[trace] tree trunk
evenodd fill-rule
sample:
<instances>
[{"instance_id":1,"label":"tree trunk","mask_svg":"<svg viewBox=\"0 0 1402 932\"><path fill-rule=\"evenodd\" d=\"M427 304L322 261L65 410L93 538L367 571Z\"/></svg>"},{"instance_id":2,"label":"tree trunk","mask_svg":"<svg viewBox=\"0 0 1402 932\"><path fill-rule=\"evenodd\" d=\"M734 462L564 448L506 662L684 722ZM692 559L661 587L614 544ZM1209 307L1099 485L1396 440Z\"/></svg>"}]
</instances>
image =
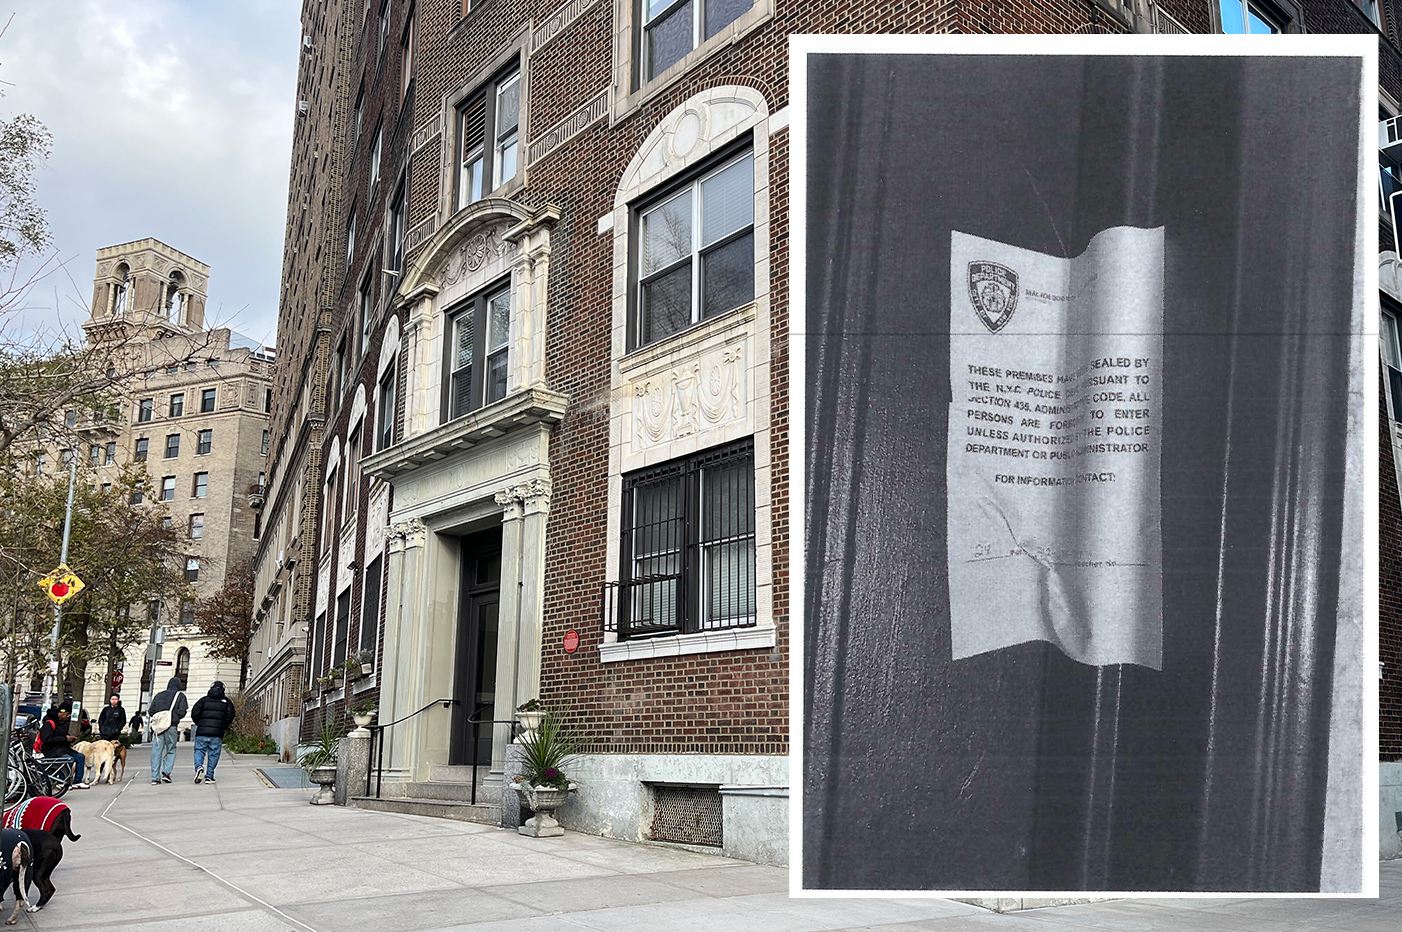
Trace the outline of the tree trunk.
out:
<instances>
[{"instance_id":1,"label":"tree trunk","mask_svg":"<svg viewBox=\"0 0 1402 932\"><path fill-rule=\"evenodd\" d=\"M241 666L239 684L240 693L245 689L249 664L247 653L246 651L241 661Z\"/></svg>"}]
</instances>

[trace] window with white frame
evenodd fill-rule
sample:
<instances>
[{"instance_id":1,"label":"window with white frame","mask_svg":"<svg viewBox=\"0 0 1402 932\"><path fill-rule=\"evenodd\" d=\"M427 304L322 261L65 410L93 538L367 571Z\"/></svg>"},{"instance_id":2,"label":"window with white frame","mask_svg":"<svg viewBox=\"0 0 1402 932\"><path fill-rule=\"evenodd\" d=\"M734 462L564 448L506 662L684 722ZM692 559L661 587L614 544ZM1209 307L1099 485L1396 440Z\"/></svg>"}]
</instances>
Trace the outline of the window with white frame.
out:
<instances>
[{"instance_id":1,"label":"window with white frame","mask_svg":"<svg viewBox=\"0 0 1402 932\"><path fill-rule=\"evenodd\" d=\"M401 183L391 203L389 225L389 245L385 269L397 273L402 270L404 247L407 202L405 192L405 184Z\"/></svg>"},{"instance_id":2,"label":"window with white frame","mask_svg":"<svg viewBox=\"0 0 1402 932\"><path fill-rule=\"evenodd\" d=\"M361 428L358 424L351 434L347 442L344 466L345 470L345 502L342 514L349 516L354 514L357 508L359 487L359 474L358 463L361 438Z\"/></svg>"},{"instance_id":3,"label":"window with white frame","mask_svg":"<svg viewBox=\"0 0 1402 932\"><path fill-rule=\"evenodd\" d=\"M358 293L359 310L358 308L359 330L357 336L356 359L362 358L368 346L370 333L373 320L373 294L372 290L373 276L368 272Z\"/></svg>"},{"instance_id":4,"label":"window with white frame","mask_svg":"<svg viewBox=\"0 0 1402 932\"><path fill-rule=\"evenodd\" d=\"M193 557L187 558L186 575L187 582L197 582L198 580L200 565L200 559Z\"/></svg>"},{"instance_id":5,"label":"window with white frame","mask_svg":"<svg viewBox=\"0 0 1402 932\"><path fill-rule=\"evenodd\" d=\"M176 458L179 456L180 440L180 434L172 434L166 436L165 451L163 457L164 459Z\"/></svg>"},{"instance_id":6,"label":"window with white frame","mask_svg":"<svg viewBox=\"0 0 1402 932\"><path fill-rule=\"evenodd\" d=\"M750 9L754 0L636 0L641 4L642 20L642 74L644 84L659 75Z\"/></svg>"},{"instance_id":7,"label":"window with white frame","mask_svg":"<svg viewBox=\"0 0 1402 932\"><path fill-rule=\"evenodd\" d=\"M380 382L379 398L376 412L377 434L377 450L383 450L392 445L395 416L396 399L395 395L397 358L389 364Z\"/></svg>"},{"instance_id":8,"label":"window with white frame","mask_svg":"<svg viewBox=\"0 0 1402 932\"><path fill-rule=\"evenodd\" d=\"M381 125L376 127L374 143L371 150L370 157L368 190L373 193L379 181L382 157L383 127Z\"/></svg>"},{"instance_id":9,"label":"window with white frame","mask_svg":"<svg viewBox=\"0 0 1402 932\"><path fill-rule=\"evenodd\" d=\"M176 476L165 476L162 478L161 501L170 501L174 500L175 494Z\"/></svg>"},{"instance_id":10,"label":"window with white frame","mask_svg":"<svg viewBox=\"0 0 1402 932\"><path fill-rule=\"evenodd\" d=\"M1218 31L1228 34L1241 34L1264 35L1303 31L1303 13L1296 0L1217 0L1216 15Z\"/></svg>"},{"instance_id":11,"label":"window with white frame","mask_svg":"<svg viewBox=\"0 0 1402 932\"><path fill-rule=\"evenodd\" d=\"M753 438L624 475L623 517L620 562L622 580L606 589L606 618L620 640L702 632L754 626L757 620L755 554L755 483Z\"/></svg>"},{"instance_id":12,"label":"window with white frame","mask_svg":"<svg viewBox=\"0 0 1402 932\"><path fill-rule=\"evenodd\" d=\"M138 423L148 422L152 420L154 411L154 399L147 398L139 401L138 410Z\"/></svg>"},{"instance_id":13,"label":"window with white frame","mask_svg":"<svg viewBox=\"0 0 1402 932\"><path fill-rule=\"evenodd\" d=\"M382 57L388 41L390 22L389 24L390 5L389 0L385 0L381 6L379 18L379 27L377 39L377 61Z\"/></svg>"},{"instance_id":14,"label":"window with white frame","mask_svg":"<svg viewBox=\"0 0 1402 932\"><path fill-rule=\"evenodd\" d=\"M203 429L198 432L196 455L206 455L210 453L212 448L212 429Z\"/></svg>"},{"instance_id":15,"label":"window with white frame","mask_svg":"<svg viewBox=\"0 0 1402 932\"><path fill-rule=\"evenodd\" d=\"M323 499L324 516L325 520L322 553L329 553L331 540L337 525L335 513L336 509L338 485L337 486L338 470L333 467L328 476L326 484L326 493Z\"/></svg>"},{"instance_id":16,"label":"window with white frame","mask_svg":"<svg viewBox=\"0 0 1402 932\"><path fill-rule=\"evenodd\" d=\"M202 539L204 526L204 513L196 513L189 516L189 537L192 539Z\"/></svg>"},{"instance_id":17,"label":"window with white frame","mask_svg":"<svg viewBox=\"0 0 1402 932\"><path fill-rule=\"evenodd\" d=\"M444 368L445 374L443 407L448 421L506 397L509 356L510 290L507 283L503 282L474 296L450 312L448 332L450 336Z\"/></svg>"},{"instance_id":18,"label":"window with white frame","mask_svg":"<svg viewBox=\"0 0 1402 932\"><path fill-rule=\"evenodd\" d=\"M400 82L401 94L400 99L401 105L407 96L414 77L415 29L416 14L412 9L407 17L406 25L401 42L401 77Z\"/></svg>"},{"instance_id":19,"label":"window with white frame","mask_svg":"<svg viewBox=\"0 0 1402 932\"><path fill-rule=\"evenodd\" d=\"M1402 343L1399 339L1398 316L1390 302L1385 302L1382 312L1381 323L1381 348L1385 373L1388 379L1389 389L1391 396L1393 419L1402 423Z\"/></svg>"},{"instance_id":20,"label":"window with white frame","mask_svg":"<svg viewBox=\"0 0 1402 932\"><path fill-rule=\"evenodd\" d=\"M350 218L347 235L346 265L349 270L354 258L355 248L356 224L356 216L353 209Z\"/></svg>"},{"instance_id":21,"label":"window with white frame","mask_svg":"<svg viewBox=\"0 0 1402 932\"><path fill-rule=\"evenodd\" d=\"M192 497L197 498L205 498L208 494L208 472L196 472L193 477Z\"/></svg>"},{"instance_id":22,"label":"window with white frame","mask_svg":"<svg viewBox=\"0 0 1402 932\"><path fill-rule=\"evenodd\" d=\"M168 416L172 418L183 416L184 400L185 396L183 392L170 394L168 405Z\"/></svg>"},{"instance_id":23,"label":"window with white frame","mask_svg":"<svg viewBox=\"0 0 1402 932\"><path fill-rule=\"evenodd\" d=\"M359 139L363 125L364 109L364 91L362 87L357 98L353 120L352 151L354 152L355 146Z\"/></svg>"},{"instance_id":24,"label":"window with white frame","mask_svg":"<svg viewBox=\"0 0 1402 932\"><path fill-rule=\"evenodd\" d=\"M520 104L520 67L514 64L489 82L457 110L458 161L456 207L460 209L478 200L515 177L518 169Z\"/></svg>"},{"instance_id":25,"label":"window with white frame","mask_svg":"<svg viewBox=\"0 0 1402 932\"><path fill-rule=\"evenodd\" d=\"M362 605L359 638L359 650L373 653L377 646L380 615L381 578L383 574L383 556L378 556L367 565L362 586Z\"/></svg>"},{"instance_id":26,"label":"window with white frame","mask_svg":"<svg viewBox=\"0 0 1402 932\"><path fill-rule=\"evenodd\" d=\"M693 177L642 204L637 211L639 229L636 288L631 296L634 302L633 345L642 347L699 322L752 302L754 298L754 174L752 153L746 152Z\"/></svg>"}]
</instances>

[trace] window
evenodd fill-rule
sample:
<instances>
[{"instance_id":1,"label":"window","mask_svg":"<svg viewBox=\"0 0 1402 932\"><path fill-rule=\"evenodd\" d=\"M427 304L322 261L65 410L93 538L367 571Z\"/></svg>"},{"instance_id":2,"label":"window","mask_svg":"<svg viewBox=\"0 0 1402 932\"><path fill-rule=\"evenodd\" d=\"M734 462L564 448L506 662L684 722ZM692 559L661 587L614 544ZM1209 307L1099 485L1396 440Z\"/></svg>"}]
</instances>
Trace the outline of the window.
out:
<instances>
[{"instance_id":1,"label":"window","mask_svg":"<svg viewBox=\"0 0 1402 932\"><path fill-rule=\"evenodd\" d=\"M65 410L64 421L65 427L70 428L76 427L77 423L77 414L76 410L71 409L66 411Z\"/></svg>"},{"instance_id":2,"label":"window","mask_svg":"<svg viewBox=\"0 0 1402 932\"><path fill-rule=\"evenodd\" d=\"M171 530L173 527L173 519L170 515L166 515L161 518L161 526L163 530Z\"/></svg>"},{"instance_id":3,"label":"window","mask_svg":"<svg viewBox=\"0 0 1402 932\"><path fill-rule=\"evenodd\" d=\"M1389 303L1385 303L1382 313L1381 344L1385 374L1388 379L1392 405L1392 415L1395 421L1402 422L1402 345L1399 341L1398 318Z\"/></svg>"},{"instance_id":4,"label":"window","mask_svg":"<svg viewBox=\"0 0 1402 932\"><path fill-rule=\"evenodd\" d=\"M269 448L270 434L269 430L265 429L262 431L261 446L260 453L264 456L268 456Z\"/></svg>"},{"instance_id":5,"label":"window","mask_svg":"<svg viewBox=\"0 0 1402 932\"><path fill-rule=\"evenodd\" d=\"M336 509L338 485L337 484L338 472L334 467L328 476L326 487L326 494L323 500L324 516L325 522L323 540L323 552L329 552L330 546L336 527L335 513Z\"/></svg>"},{"instance_id":6,"label":"window","mask_svg":"<svg viewBox=\"0 0 1402 932\"><path fill-rule=\"evenodd\" d=\"M325 627L325 612L317 615L310 634L309 652L311 659L308 678L309 682L322 673L323 644Z\"/></svg>"},{"instance_id":7,"label":"window","mask_svg":"<svg viewBox=\"0 0 1402 932\"><path fill-rule=\"evenodd\" d=\"M354 256L356 225L356 217L354 212L352 212L348 226L346 260L347 269L349 269L353 261Z\"/></svg>"},{"instance_id":8,"label":"window","mask_svg":"<svg viewBox=\"0 0 1402 932\"><path fill-rule=\"evenodd\" d=\"M91 444L89 447L89 455L90 465L96 467L101 464L102 452L102 446L98 444Z\"/></svg>"},{"instance_id":9,"label":"window","mask_svg":"<svg viewBox=\"0 0 1402 932\"><path fill-rule=\"evenodd\" d=\"M382 126L377 126L375 140L370 155L368 191L373 192L378 184L380 175L382 156L382 141L383 131Z\"/></svg>"},{"instance_id":10,"label":"window","mask_svg":"<svg viewBox=\"0 0 1402 932\"><path fill-rule=\"evenodd\" d=\"M1218 0L1217 7L1221 32L1229 34L1275 34L1300 31L1297 25L1304 21L1298 6L1289 0L1279 3L1268 0Z\"/></svg>"},{"instance_id":11,"label":"window","mask_svg":"<svg viewBox=\"0 0 1402 932\"><path fill-rule=\"evenodd\" d=\"M217 389L211 388L202 390L201 395L201 413L208 413L215 411L216 393Z\"/></svg>"},{"instance_id":12,"label":"window","mask_svg":"<svg viewBox=\"0 0 1402 932\"><path fill-rule=\"evenodd\" d=\"M503 287L493 291L485 292L469 300L452 314L450 328L451 340L447 349L444 407L449 419L457 418L484 405L503 398L506 392L508 353L507 340L510 318L510 289ZM480 358L485 359L484 365L478 367L473 364Z\"/></svg>"},{"instance_id":13,"label":"window","mask_svg":"<svg viewBox=\"0 0 1402 932\"><path fill-rule=\"evenodd\" d=\"M390 211L389 234L389 249L386 265L387 270L395 272L402 270L406 214L405 186L401 184L395 195Z\"/></svg>"},{"instance_id":14,"label":"window","mask_svg":"<svg viewBox=\"0 0 1402 932\"><path fill-rule=\"evenodd\" d=\"M117 446L115 442L109 442L105 444L103 465L113 465L116 461L116 448Z\"/></svg>"},{"instance_id":15,"label":"window","mask_svg":"<svg viewBox=\"0 0 1402 932\"><path fill-rule=\"evenodd\" d=\"M130 503L134 505L137 504L141 504L144 500L144 495L142 489L136 489L132 491L130 498Z\"/></svg>"},{"instance_id":16,"label":"window","mask_svg":"<svg viewBox=\"0 0 1402 932\"><path fill-rule=\"evenodd\" d=\"M513 66L488 84L458 112L458 134L460 161L458 177L457 209L481 199L487 193L514 178L517 170L520 90L519 67Z\"/></svg>"},{"instance_id":17,"label":"window","mask_svg":"<svg viewBox=\"0 0 1402 932\"><path fill-rule=\"evenodd\" d=\"M189 537L192 539L202 539L204 523L204 514L198 513L189 515Z\"/></svg>"},{"instance_id":18,"label":"window","mask_svg":"<svg viewBox=\"0 0 1402 932\"><path fill-rule=\"evenodd\" d=\"M183 689L188 684L189 671L190 661L190 652L188 648L183 647L178 650L175 671L175 676L179 678Z\"/></svg>"},{"instance_id":19,"label":"window","mask_svg":"<svg viewBox=\"0 0 1402 932\"><path fill-rule=\"evenodd\" d=\"M343 396L346 385L346 371L347 367L346 352L346 340L344 337L338 347L336 357L335 381L332 395L333 399L338 401Z\"/></svg>"},{"instance_id":20,"label":"window","mask_svg":"<svg viewBox=\"0 0 1402 932\"><path fill-rule=\"evenodd\" d=\"M112 482L105 482L101 484L101 490L104 495L110 492L112 486Z\"/></svg>"},{"instance_id":21,"label":"window","mask_svg":"<svg viewBox=\"0 0 1402 932\"><path fill-rule=\"evenodd\" d=\"M147 422L153 420L154 404L154 399L147 398L140 401L138 409L138 423Z\"/></svg>"},{"instance_id":22,"label":"window","mask_svg":"<svg viewBox=\"0 0 1402 932\"><path fill-rule=\"evenodd\" d=\"M200 562L198 558L187 558L186 575L187 582L197 582L198 578Z\"/></svg>"},{"instance_id":23,"label":"window","mask_svg":"<svg viewBox=\"0 0 1402 932\"><path fill-rule=\"evenodd\" d=\"M348 516L354 514L357 508L359 471L358 462L361 440L361 431L358 426L350 436L347 444L345 462L345 488L346 496L343 513Z\"/></svg>"},{"instance_id":24,"label":"window","mask_svg":"<svg viewBox=\"0 0 1402 932\"><path fill-rule=\"evenodd\" d=\"M193 481L192 497L197 498L203 498L207 496L208 490L208 472L198 472L194 474Z\"/></svg>"},{"instance_id":25,"label":"window","mask_svg":"<svg viewBox=\"0 0 1402 932\"><path fill-rule=\"evenodd\" d=\"M265 389L264 408L264 413L271 413L273 395L272 390L270 388Z\"/></svg>"},{"instance_id":26,"label":"window","mask_svg":"<svg viewBox=\"0 0 1402 932\"><path fill-rule=\"evenodd\" d=\"M389 0L384 0L380 8L379 21L379 28L377 40L377 61L381 58L387 44L389 32Z\"/></svg>"},{"instance_id":27,"label":"window","mask_svg":"<svg viewBox=\"0 0 1402 932\"><path fill-rule=\"evenodd\" d=\"M42 453L38 453L36 460L36 465L35 469L36 475L44 475L44 471L46 466L46 454Z\"/></svg>"},{"instance_id":28,"label":"window","mask_svg":"<svg viewBox=\"0 0 1402 932\"><path fill-rule=\"evenodd\" d=\"M401 105L407 95L414 76L413 68L414 64L415 38L414 32L415 14L411 11L407 18L407 22L401 42L401 95L400 99Z\"/></svg>"},{"instance_id":29,"label":"window","mask_svg":"<svg viewBox=\"0 0 1402 932\"><path fill-rule=\"evenodd\" d=\"M349 586L339 595L337 600L332 655L332 663L339 665L346 659L347 653L351 590Z\"/></svg>"},{"instance_id":30,"label":"window","mask_svg":"<svg viewBox=\"0 0 1402 932\"><path fill-rule=\"evenodd\" d=\"M197 439L197 446L196 455L206 455L211 452L212 444L212 429L203 429L198 432Z\"/></svg>"},{"instance_id":31,"label":"window","mask_svg":"<svg viewBox=\"0 0 1402 932\"><path fill-rule=\"evenodd\" d=\"M184 398L184 392L172 394L169 399L168 416L173 418L178 417L183 415Z\"/></svg>"},{"instance_id":32,"label":"window","mask_svg":"<svg viewBox=\"0 0 1402 932\"><path fill-rule=\"evenodd\" d=\"M754 459L752 439L624 476L622 573L615 619L620 639L717 630L756 624Z\"/></svg>"},{"instance_id":33,"label":"window","mask_svg":"<svg viewBox=\"0 0 1402 932\"><path fill-rule=\"evenodd\" d=\"M360 326L357 335L356 359L362 358L369 341L369 335L373 315L372 284L373 280L371 276L367 275L358 294L358 314Z\"/></svg>"},{"instance_id":34,"label":"window","mask_svg":"<svg viewBox=\"0 0 1402 932\"><path fill-rule=\"evenodd\" d=\"M383 556L377 556L366 568L362 591L362 606L359 639L359 650L374 652L377 646L380 609L381 580L383 565Z\"/></svg>"},{"instance_id":35,"label":"window","mask_svg":"<svg viewBox=\"0 0 1402 932\"><path fill-rule=\"evenodd\" d=\"M135 459L140 462L144 462L148 459L149 445L149 438L137 438L135 449Z\"/></svg>"},{"instance_id":36,"label":"window","mask_svg":"<svg viewBox=\"0 0 1402 932\"><path fill-rule=\"evenodd\" d=\"M181 623L187 625L193 624L195 620L195 604L193 600L184 600L181 606Z\"/></svg>"},{"instance_id":37,"label":"window","mask_svg":"<svg viewBox=\"0 0 1402 932\"><path fill-rule=\"evenodd\" d=\"M643 6L643 56L645 81L654 78L751 8L754 0L640 0Z\"/></svg>"},{"instance_id":38,"label":"window","mask_svg":"<svg viewBox=\"0 0 1402 932\"><path fill-rule=\"evenodd\" d=\"M167 435L166 440L164 458L177 458L179 454L180 438L179 434Z\"/></svg>"},{"instance_id":39,"label":"window","mask_svg":"<svg viewBox=\"0 0 1402 932\"><path fill-rule=\"evenodd\" d=\"M396 402L395 396L397 359L389 365L381 381L378 405L376 414L378 439L378 450L383 450L392 445Z\"/></svg>"},{"instance_id":40,"label":"window","mask_svg":"<svg viewBox=\"0 0 1402 932\"><path fill-rule=\"evenodd\" d=\"M362 88L358 95L355 107L353 122L352 151L359 139L363 125L364 107L364 92Z\"/></svg>"},{"instance_id":41,"label":"window","mask_svg":"<svg viewBox=\"0 0 1402 932\"><path fill-rule=\"evenodd\" d=\"M176 477L172 476L166 476L162 478L161 501L174 501Z\"/></svg>"},{"instance_id":42,"label":"window","mask_svg":"<svg viewBox=\"0 0 1402 932\"><path fill-rule=\"evenodd\" d=\"M754 211L753 156L748 153L690 182L641 208L634 341L640 347L697 323L753 301L754 295Z\"/></svg>"}]
</instances>

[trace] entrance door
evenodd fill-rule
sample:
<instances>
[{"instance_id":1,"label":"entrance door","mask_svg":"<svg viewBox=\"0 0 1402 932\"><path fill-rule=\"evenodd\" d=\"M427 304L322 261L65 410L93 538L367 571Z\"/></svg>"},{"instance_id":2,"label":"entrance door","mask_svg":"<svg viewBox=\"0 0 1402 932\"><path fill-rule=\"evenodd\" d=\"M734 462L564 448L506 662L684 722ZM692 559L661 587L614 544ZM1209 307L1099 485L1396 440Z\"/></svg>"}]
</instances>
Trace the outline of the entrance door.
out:
<instances>
[{"instance_id":1,"label":"entrance door","mask_svg":"<svg viewBox=\"0 0 1402 932\"><path fill-rule=\"evenodd\" d=\"M495 704L500 576L500 530L495 530L463 539L461 599L459 603L454 688L453 731L449 749L449 764L489 765L491 761L493 727L490 723L497 717Z\"/></svg>"}]
</instances>

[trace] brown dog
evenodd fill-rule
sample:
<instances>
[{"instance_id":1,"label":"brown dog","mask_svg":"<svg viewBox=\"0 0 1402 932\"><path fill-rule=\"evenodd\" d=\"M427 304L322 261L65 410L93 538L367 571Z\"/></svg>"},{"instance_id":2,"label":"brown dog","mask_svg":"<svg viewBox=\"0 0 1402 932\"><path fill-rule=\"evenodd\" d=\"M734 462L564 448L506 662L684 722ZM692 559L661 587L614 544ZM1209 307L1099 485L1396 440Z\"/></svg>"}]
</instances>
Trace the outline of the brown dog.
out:
<instances>
[{"instance_id":1,"label":"brown dog","mask_svg":"<svg viewBox=\"0 0 1402 932\"><path fill-rule=\"evenodd\" d=\"M125 767L128 749L126 745L119 741L111 742L113 745L114 769L115 771L115 762L120 762L121 766L121 776L117 779L125 780Z\"/></svg>"}]
</instances>

